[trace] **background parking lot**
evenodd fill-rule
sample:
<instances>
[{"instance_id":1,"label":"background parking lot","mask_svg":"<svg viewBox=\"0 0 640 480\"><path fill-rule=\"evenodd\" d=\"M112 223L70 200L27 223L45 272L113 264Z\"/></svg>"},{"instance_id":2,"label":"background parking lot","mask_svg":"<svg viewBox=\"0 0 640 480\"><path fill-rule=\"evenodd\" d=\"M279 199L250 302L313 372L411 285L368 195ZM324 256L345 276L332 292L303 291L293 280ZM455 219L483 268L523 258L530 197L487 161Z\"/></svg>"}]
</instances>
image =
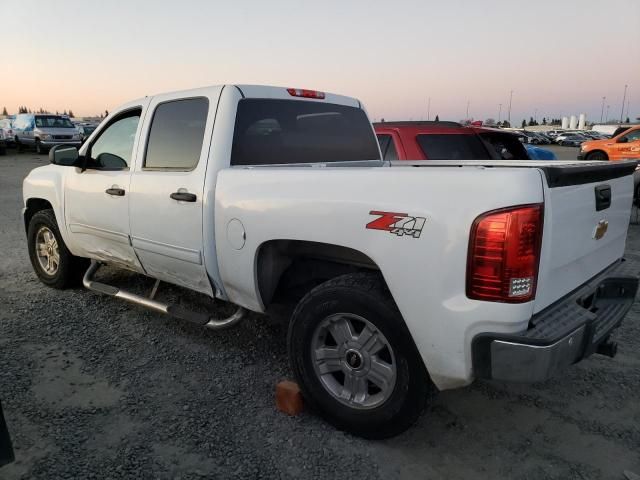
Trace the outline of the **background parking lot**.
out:
<instances>
[{"instance_id":1,"label":"background parking lot","mask_svg":"<svg viewBox=\"0 0 640 480\"><path fill-rule=\"evenodd\" d=\"M39 283L29 263L21 212L21 181L30 169L47 163L46 156L13 153L0 159L0 306L0 394L16 450L17 462L0 470L1 479L104 478L296 478L304 475L316 478L421 478L464 479L497 478L620 479L625 469L640 473L640 305L634 306L616 335L621 351L615 360L595 355L551 381L532 386L479 381L469 388L441 393L431 411L403 436L380 442L367 441L338 432L310 412L291 418L275 411L273 390L277 381L291 377L286 354L286 326L255 314L234 330L213 332L81 289L58 292ZM140 291L151 287L147 279L118 271L105 271L112 281ZM626 256L640 268L640 227L631 224ZM551 147L564 153L558 158L575 158L576 149ZM168 286L162 294L175 297L182 291Z\"/></svg>"}]
</instances>

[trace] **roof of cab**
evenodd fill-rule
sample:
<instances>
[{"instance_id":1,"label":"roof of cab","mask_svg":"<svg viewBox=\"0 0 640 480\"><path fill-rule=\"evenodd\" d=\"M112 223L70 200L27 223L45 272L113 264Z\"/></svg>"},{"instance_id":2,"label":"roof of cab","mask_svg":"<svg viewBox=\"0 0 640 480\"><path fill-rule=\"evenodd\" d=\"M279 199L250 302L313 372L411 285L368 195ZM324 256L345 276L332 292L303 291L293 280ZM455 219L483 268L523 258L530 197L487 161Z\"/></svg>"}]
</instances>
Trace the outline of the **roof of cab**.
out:
<instances>
[{"instance_id":1,"label":"roof of cab","mask_svg":"<svg viewBox=\"0 0 640 480\"><path fill-rule=\"evenodd\" d=\"M286 87L259 85L235 84L229 84L227 85L214 85L192 89L169 92L161 92L154 95L133 100L120 105L117 110L131 106L140 105L146 98L169 94L180 94L188 97L207 94L213 90L217 90L221 88L237 88L243 98L253 98L276 99L306 101L329 103L362 108L360 101L356 98L325 92L324 91L325 99L304 98L293 96L286 90L293 87Z\"/></svg>"}]
</instances>

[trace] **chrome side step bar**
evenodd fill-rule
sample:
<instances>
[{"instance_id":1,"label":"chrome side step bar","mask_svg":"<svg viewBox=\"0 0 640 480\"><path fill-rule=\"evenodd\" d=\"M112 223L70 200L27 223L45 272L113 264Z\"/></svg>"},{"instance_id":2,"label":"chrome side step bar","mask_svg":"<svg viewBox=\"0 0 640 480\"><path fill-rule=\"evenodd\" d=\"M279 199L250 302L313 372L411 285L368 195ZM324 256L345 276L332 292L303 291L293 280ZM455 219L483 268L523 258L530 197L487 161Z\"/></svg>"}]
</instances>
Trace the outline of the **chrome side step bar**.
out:
<instances>
[{"instance_id":1,"label":"chrome side step bar","mask_svg":"<svg viewBox=\"0 0 640 480\"><path fill-rule=\"evenodd\" d=\"M122 299L129 302L143 306L149 309L200 325L213 330L228 328L237 324L246 316L247 311L242 307L238 306L237 310L229 317L221 319L215 319L206 314L191 311L175 304L167 304L153 300L159 283L158 279L149 298L145 297L93 280L94 276L102 264L92 259L90 266L84 275L83 282L84 287L90 290Z\"/></svg>"}]
</instances>

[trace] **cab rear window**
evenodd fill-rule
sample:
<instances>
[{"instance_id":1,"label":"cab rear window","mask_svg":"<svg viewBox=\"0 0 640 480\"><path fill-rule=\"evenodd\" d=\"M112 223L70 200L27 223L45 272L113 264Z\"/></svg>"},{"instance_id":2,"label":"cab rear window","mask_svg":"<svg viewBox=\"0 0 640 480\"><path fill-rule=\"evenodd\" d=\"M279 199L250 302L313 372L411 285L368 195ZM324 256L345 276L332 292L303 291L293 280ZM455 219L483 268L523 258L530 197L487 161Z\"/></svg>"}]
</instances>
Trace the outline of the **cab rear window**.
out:
<instances>
[{"instance_id":1,"label":"cab rear window","mask_svg":"<svg viewBox=\"0 0 640 480\"><path fill-rule=\"evenodd\" d=\"M417 135L417 141L424 154L426 159L441 160L489 160L492 158L480 139L477 135L465 134L424 134L422 135Z\"/></svg>"},{"instance_id":2,"label":"cab rear window","mask_svg":"<svg viewBox=\"0 0 640 480\"><path fill-rule=\"evenodd\" d=\"M380 156L377 141L367 117L362 109L334 104L311 101L264 99L244 99L239 102L234 132L231 160L231 165L263 165L305 163L325 163L370 160L379 160Z\"/></svg>"}]
</instances>

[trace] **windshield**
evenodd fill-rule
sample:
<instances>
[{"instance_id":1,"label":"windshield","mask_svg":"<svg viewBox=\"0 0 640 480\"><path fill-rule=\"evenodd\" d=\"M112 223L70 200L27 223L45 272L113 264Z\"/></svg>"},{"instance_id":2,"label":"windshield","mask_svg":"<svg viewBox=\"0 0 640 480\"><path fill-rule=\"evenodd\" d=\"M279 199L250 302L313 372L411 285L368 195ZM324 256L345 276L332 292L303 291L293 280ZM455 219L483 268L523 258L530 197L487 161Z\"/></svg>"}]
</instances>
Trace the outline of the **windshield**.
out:
<instances>
[{"instance_id":1,"label":"windshield","mask_svg":"<svg viewBox=\"0 0 640 480\"><path fill-rule=\"evenodd\" d=\"M59 116L51 115L53 116L35 116L35 123L36 127L43 128L75 128L71 121L67 118Z\"/></svg>"}]
</instances>

